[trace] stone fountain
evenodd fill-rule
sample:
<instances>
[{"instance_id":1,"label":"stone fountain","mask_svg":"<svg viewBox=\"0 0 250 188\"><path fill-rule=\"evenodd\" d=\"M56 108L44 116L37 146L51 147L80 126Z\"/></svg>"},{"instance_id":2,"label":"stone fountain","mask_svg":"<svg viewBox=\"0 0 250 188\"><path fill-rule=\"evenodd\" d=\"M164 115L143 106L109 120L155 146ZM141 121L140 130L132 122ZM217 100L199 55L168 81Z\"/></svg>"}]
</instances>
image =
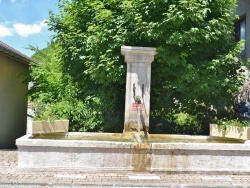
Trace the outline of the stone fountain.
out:
<instances>
[{"instance_id":1,"label":"stone fountain","mask_svg":"<svg viewBox=\"0 0 250 188\"><path fill-rule=\"evenodd\" d=\"M120 171L146 171L151 172L156 171L179 172L224 172L237 173L250 172L250 143L238 140L222 140L216 137L202 136L174 135L148 135L149 127L150 101L150 89L151 67L156 52L156 48L121 46L121 52L127 64L125 121L123 133L119 134L115 133L77 133L71 132L50 134L32 135L28 134L16 140L16 144L18 148L18 168L23 169L65 169L77 169L81 171L91 170ZM140 142L140 134L141 132L147 135L147 140ZM135 133L139 133L139 137L133 138Z\"/></svg>"}]
</instances>

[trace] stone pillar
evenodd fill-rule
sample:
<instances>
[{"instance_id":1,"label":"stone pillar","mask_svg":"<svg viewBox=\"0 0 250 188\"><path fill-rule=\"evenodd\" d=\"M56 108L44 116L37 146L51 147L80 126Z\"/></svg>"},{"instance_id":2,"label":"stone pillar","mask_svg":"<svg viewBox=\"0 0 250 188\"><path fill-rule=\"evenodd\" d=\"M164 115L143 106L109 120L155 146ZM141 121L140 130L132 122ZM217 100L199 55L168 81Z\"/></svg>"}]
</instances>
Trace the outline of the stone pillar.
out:
<instances>
[{"instance_id":1,"label":"stone pillar","mask_svg":"<svg viewBox=\"0 0 250 188\"><path fill-rule=\"evenodd\" d=\"M137 131L138 123L138 113L140 114L140 131L142 130L148 133L149 129L150 103L150 95L151 73L151 64L154 60L154 56L156 53L156 48L145 47L121 46L121 54L125 56L125 61L127 64L126 87L125 115L124 129L123 132L128 132ZM141 103L140 105L141 109L138 111L138 105L135 99L140 99Z\"/></svg>"}]
</instances>

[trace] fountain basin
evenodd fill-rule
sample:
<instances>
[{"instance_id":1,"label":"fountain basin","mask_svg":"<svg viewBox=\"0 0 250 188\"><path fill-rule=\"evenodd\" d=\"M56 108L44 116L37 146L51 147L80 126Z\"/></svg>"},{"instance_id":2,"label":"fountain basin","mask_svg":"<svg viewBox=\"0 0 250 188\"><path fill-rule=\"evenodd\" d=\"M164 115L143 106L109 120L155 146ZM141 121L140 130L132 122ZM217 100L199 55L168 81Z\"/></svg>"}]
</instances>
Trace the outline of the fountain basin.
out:
<instances>
[{"instance_id":1,"label":"fountain basin","mask_svg":"<svg viewBox=\"0 0 250 188\"><path fill-rule=\"evenodd\" d=\"M134 133L123 134L103 133L57 133L59 134L34 136L26 135L16 140L16 144L18 148L18 168L41 169L76 169L84 171L88 170L119 171L147 171L151 172L156 171L181 172L193 171L196 172L250 172L250 144L240 142L239 140L223 140L216 138L205 136L162 135L150 135L148 140L140 143L135 141Z\"/></svg>"}]
</instances>

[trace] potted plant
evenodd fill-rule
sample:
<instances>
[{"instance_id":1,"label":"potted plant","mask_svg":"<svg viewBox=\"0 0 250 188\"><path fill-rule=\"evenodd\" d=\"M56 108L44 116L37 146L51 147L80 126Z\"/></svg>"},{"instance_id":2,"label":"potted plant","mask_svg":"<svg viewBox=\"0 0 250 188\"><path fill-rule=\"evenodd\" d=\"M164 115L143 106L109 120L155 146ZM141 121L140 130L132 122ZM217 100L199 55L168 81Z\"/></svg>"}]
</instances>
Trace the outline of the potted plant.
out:
<instances>
[{"instance_id":1,"label":"potted plant","mask_svg":"<svg viewBox=\"0 0 250 188\"><path fill-rule=\"evenodd\" d=\"M216 124L210 124L210 136L221 137L239 139L246 140L250 140L250 122L246 121L242 121L242 122L237 119L233 120L229 120L224 119L217 121Z\"/></svg>"},{"instance_id":2,"label":"potted plant","mask_svg":"<svg viewBox=\"0 0 250 188\"><path fill-rule=\"evenodd\" d=\"M41 107L36 106L36 108L34 111L35 117L34 115L33 120L28 120L27 125L27 134L33 134L31 135L38 134L46 134L53 133L68 132L69 128L69 120L61 116L55 115L50 115L50 111L48 110L41 110Z\"/></svg>"}]
</instances>

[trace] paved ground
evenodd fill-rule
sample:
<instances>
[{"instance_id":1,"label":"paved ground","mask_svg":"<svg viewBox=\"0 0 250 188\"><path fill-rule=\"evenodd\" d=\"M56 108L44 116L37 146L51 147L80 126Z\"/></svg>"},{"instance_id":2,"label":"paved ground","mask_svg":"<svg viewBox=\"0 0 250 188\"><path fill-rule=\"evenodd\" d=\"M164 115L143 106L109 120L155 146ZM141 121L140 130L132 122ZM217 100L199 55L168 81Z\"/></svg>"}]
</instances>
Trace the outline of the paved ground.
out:
<instances>
[{"instance_id":1,"label":"paved ground","mask_svg":"<svg viewBox=\"0 0 250 188\"><path fill-rule=\"evenodd\" d=\"M29 187L34 188L52 187L55 188L74 187L78 188L97 187L121 187L119 188L130 187L134 188L141 187L170 187L185 188L216 187L221 188L228 187L250 188L250 175L245 174L241 175L235 175L229 174L225 175L191 174L150 173L130 172L107 172L84 172L63 170L57 171L34 171L17 169L17 150L0 150L0 188L4 187L9 188L17 187L18 188L25 188Z\"/></svg>"}]
</instances>

